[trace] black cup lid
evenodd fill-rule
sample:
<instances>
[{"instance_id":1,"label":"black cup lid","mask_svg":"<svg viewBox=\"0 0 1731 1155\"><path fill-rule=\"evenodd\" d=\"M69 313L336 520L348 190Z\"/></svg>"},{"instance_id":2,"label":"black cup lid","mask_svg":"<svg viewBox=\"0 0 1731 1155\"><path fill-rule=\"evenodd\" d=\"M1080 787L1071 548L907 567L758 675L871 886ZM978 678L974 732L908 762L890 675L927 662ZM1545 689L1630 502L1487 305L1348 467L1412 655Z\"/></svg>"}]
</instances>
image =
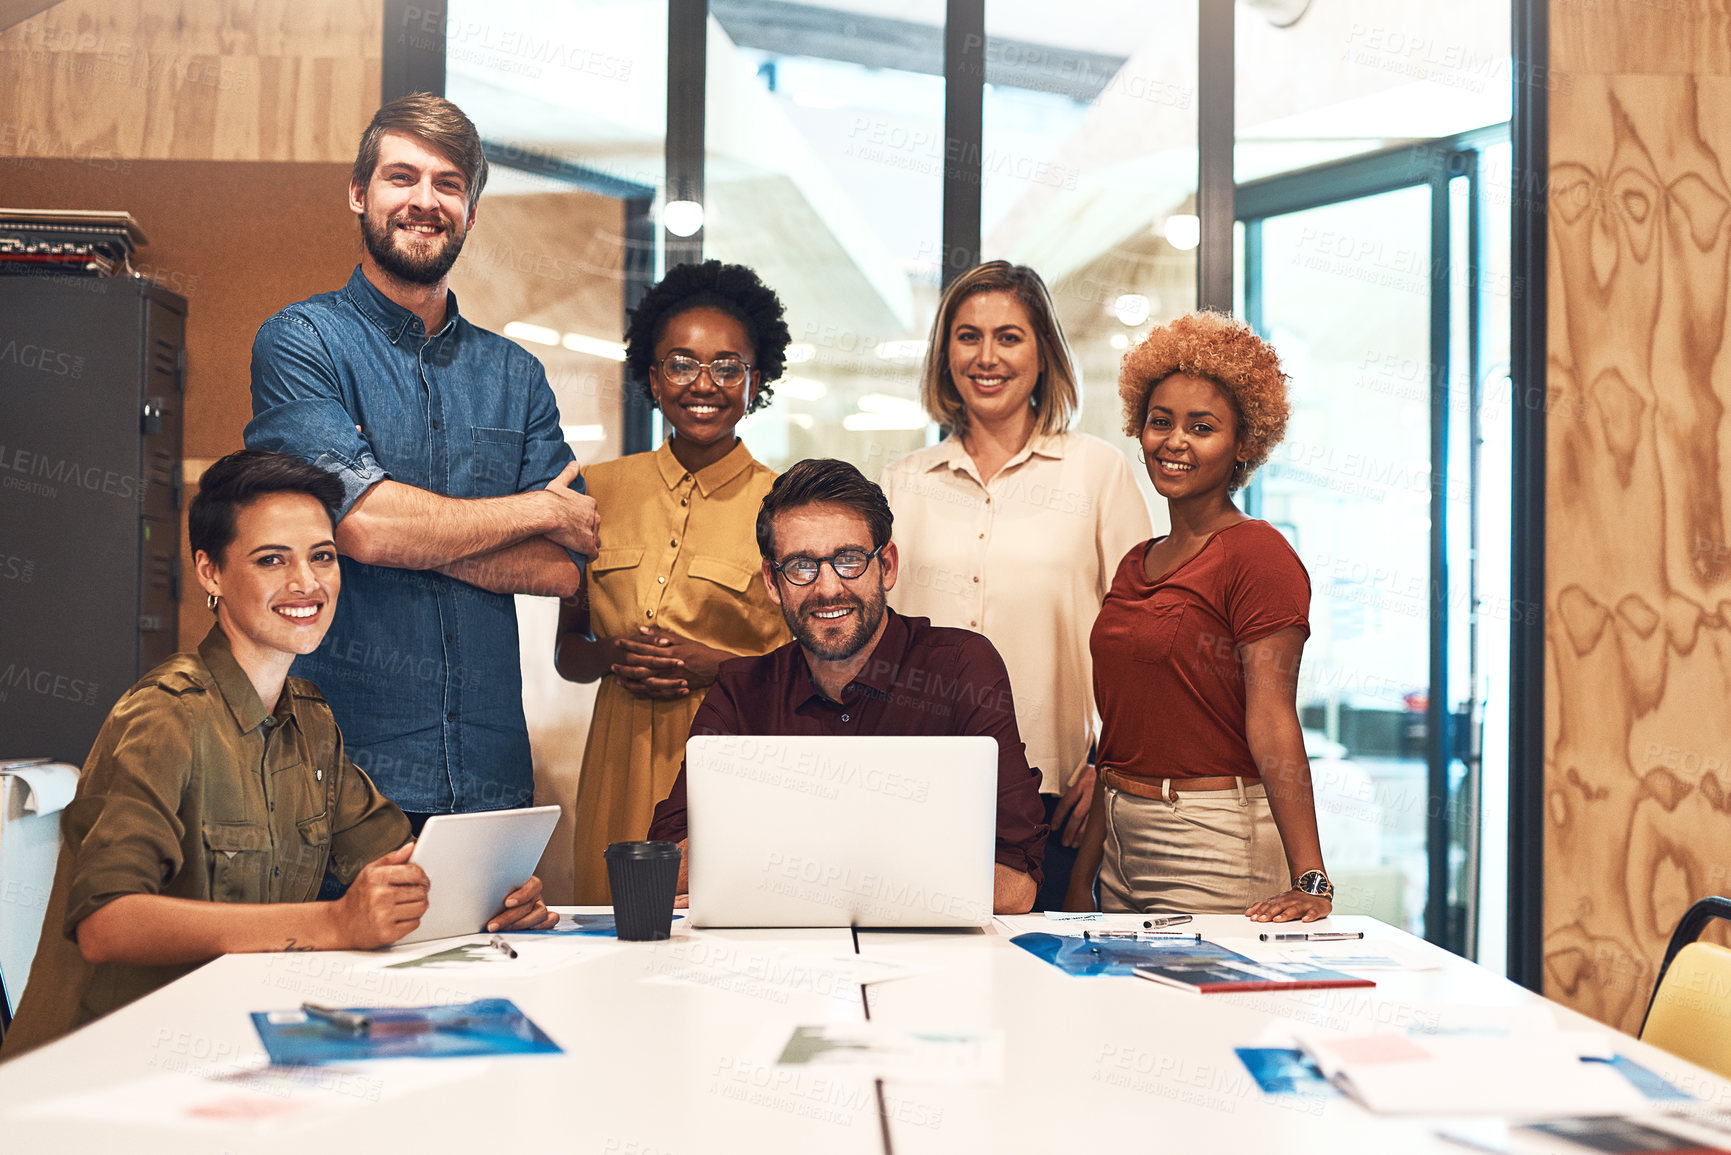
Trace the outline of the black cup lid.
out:
<instances>
[{"instance_id":1,"label":"black cup lid","mask_svg":"<svg viewBox=\"0 0 1731 1155\"><path fill-rule=\"evenodd\" d=\"M680 858L682 851L677 843L666 841L623 841L610 844L604 853L607 858L652 859Z\"/></svg>"}]
</instances>

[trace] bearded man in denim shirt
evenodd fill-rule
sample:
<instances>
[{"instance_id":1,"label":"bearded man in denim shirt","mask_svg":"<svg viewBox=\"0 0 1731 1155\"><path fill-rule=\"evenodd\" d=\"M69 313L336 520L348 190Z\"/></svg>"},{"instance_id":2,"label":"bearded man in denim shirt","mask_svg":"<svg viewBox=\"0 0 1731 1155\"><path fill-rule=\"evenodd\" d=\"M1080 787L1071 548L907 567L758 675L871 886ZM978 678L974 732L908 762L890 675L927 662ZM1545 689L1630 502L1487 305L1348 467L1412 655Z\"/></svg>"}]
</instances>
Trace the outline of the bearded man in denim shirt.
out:
<instances>
[{"instance_id":1,"label":"bearded man in denim shirt","mask_svg":"<svg viewBox=\"0 0 1731 1155\"><path fill-rule=\"evenodd\" d=\"M381 107L363 136L347 193L365 242L360 264L343 288L290 306L263 324L254 342L251 372L252 413L245 444L297 455L340 478L346 492L336 536L345 592L323 645L292 668L324 691L356 764L419 826L429 814L509 808L530 803L533 789L513 593L573 597L597 545L599 515L561 433L557 405L541 364L521 347L462 318L446 277L474 220L487 169L478 134L462 111L444 99L417 93Z\"/></svg>"}]
</instances>

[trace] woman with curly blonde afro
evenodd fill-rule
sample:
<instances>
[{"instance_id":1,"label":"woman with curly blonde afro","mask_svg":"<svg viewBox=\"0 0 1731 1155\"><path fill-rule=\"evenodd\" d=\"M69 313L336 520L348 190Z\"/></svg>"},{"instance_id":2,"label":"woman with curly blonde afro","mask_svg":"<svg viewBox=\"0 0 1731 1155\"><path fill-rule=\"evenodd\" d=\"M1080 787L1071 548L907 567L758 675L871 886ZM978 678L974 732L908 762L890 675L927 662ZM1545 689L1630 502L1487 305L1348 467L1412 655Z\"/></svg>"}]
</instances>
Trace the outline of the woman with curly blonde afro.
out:
<instances>
[{"instance_id":1,"label":"woman with curly blonde afro","mask_svg":"<svg viewBox=\"0 0 1731 1155\"><path fill-rule=\"evenodd\" d=\"M1090 881L1099 870L1099 907L1109 911L1243 913L1257 921L1314 920L1330 914L1332 889L1323 868L1308 766L1296 709L1296 682L1308 627L1310 579L1280 531L1239 511L1232 497L1281 440L1289 412L1285 377L1275 352L1246 326L1216 313L1194 313L1157 328L1123 358L1119 379L1126 434L1138 439L1149 477L1169 508L1171 532L1133 547L1119 565L1089 640L1102 727L1097 754L1098 782L1066 906L1091 910Z\"/></svg>"}]
</instances>

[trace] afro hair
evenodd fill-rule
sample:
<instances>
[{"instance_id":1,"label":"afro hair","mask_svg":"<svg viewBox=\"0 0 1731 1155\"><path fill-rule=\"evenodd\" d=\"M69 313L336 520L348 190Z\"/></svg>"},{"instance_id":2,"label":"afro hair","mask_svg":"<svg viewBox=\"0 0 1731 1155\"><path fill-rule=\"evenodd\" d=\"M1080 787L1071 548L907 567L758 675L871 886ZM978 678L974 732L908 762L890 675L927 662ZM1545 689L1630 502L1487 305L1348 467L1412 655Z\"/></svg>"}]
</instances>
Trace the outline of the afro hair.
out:
<instances>
[{"instance_id":1,"label":"afro hair","mask_svg":"<svg viewBox=\"0 0 1731 1155\"><path fill-rule=\"evenodd\" d=\"M670 269L662 280L647 291L637 306L630 311L626 335L625 372L653 399L649 377L656 345L669 323L679 312L698 307L716 308L738 320L752 341L759 386L745 412L755 412L769 403L773 395L772 383L781 377L791 336L780 299L750 267L711 259L698 264L682 264Z\"/></svg>"},{"instance_id":2,"label":"afro hair","mask_svg":"<svg viewBox=\"0 0 1731 1155\"><path fill-rule=\"evenodd\" d=\"M1290 411L1286 377L1274 349L1244 324L1214 312L1193 312L1153 329L1146 338L1126 352L1120 366L1119 387L1126 435L1139 438L1146 419L1149 397L1156 386L1174 373L1185 373L1213 382L1232 403L1246 465L1234 479L1233 489L1240 487L1282 440Z\"/></svg>"}]
</instances>

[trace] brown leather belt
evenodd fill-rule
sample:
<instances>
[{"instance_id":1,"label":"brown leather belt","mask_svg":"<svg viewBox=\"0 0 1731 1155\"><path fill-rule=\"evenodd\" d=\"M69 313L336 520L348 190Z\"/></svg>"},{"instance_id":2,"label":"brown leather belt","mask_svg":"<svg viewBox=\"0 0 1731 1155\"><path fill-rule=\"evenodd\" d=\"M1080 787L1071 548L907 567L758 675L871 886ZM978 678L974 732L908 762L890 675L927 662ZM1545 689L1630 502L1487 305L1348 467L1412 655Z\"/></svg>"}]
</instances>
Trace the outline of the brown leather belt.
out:
<instances>
[{"instance_id":1,"label":"brown leather belt","mask_svg":"<svg viewBox=\"0 0 1731 1155\"><path fill-rule=\"evenodd\" d=\"M1127 776L1115 771L1104 771L1105 783L1111 788L1139 797L1158 800L1164 797L1161 787L1163 781L1169 782L1173 792L1197 791L1213 791L1235 789L1240 780L1232 776L1224 776L1154 779ZM1244 783L1248 786L1260 780L1246 778Z\"/></svg>"}]
</instances>

